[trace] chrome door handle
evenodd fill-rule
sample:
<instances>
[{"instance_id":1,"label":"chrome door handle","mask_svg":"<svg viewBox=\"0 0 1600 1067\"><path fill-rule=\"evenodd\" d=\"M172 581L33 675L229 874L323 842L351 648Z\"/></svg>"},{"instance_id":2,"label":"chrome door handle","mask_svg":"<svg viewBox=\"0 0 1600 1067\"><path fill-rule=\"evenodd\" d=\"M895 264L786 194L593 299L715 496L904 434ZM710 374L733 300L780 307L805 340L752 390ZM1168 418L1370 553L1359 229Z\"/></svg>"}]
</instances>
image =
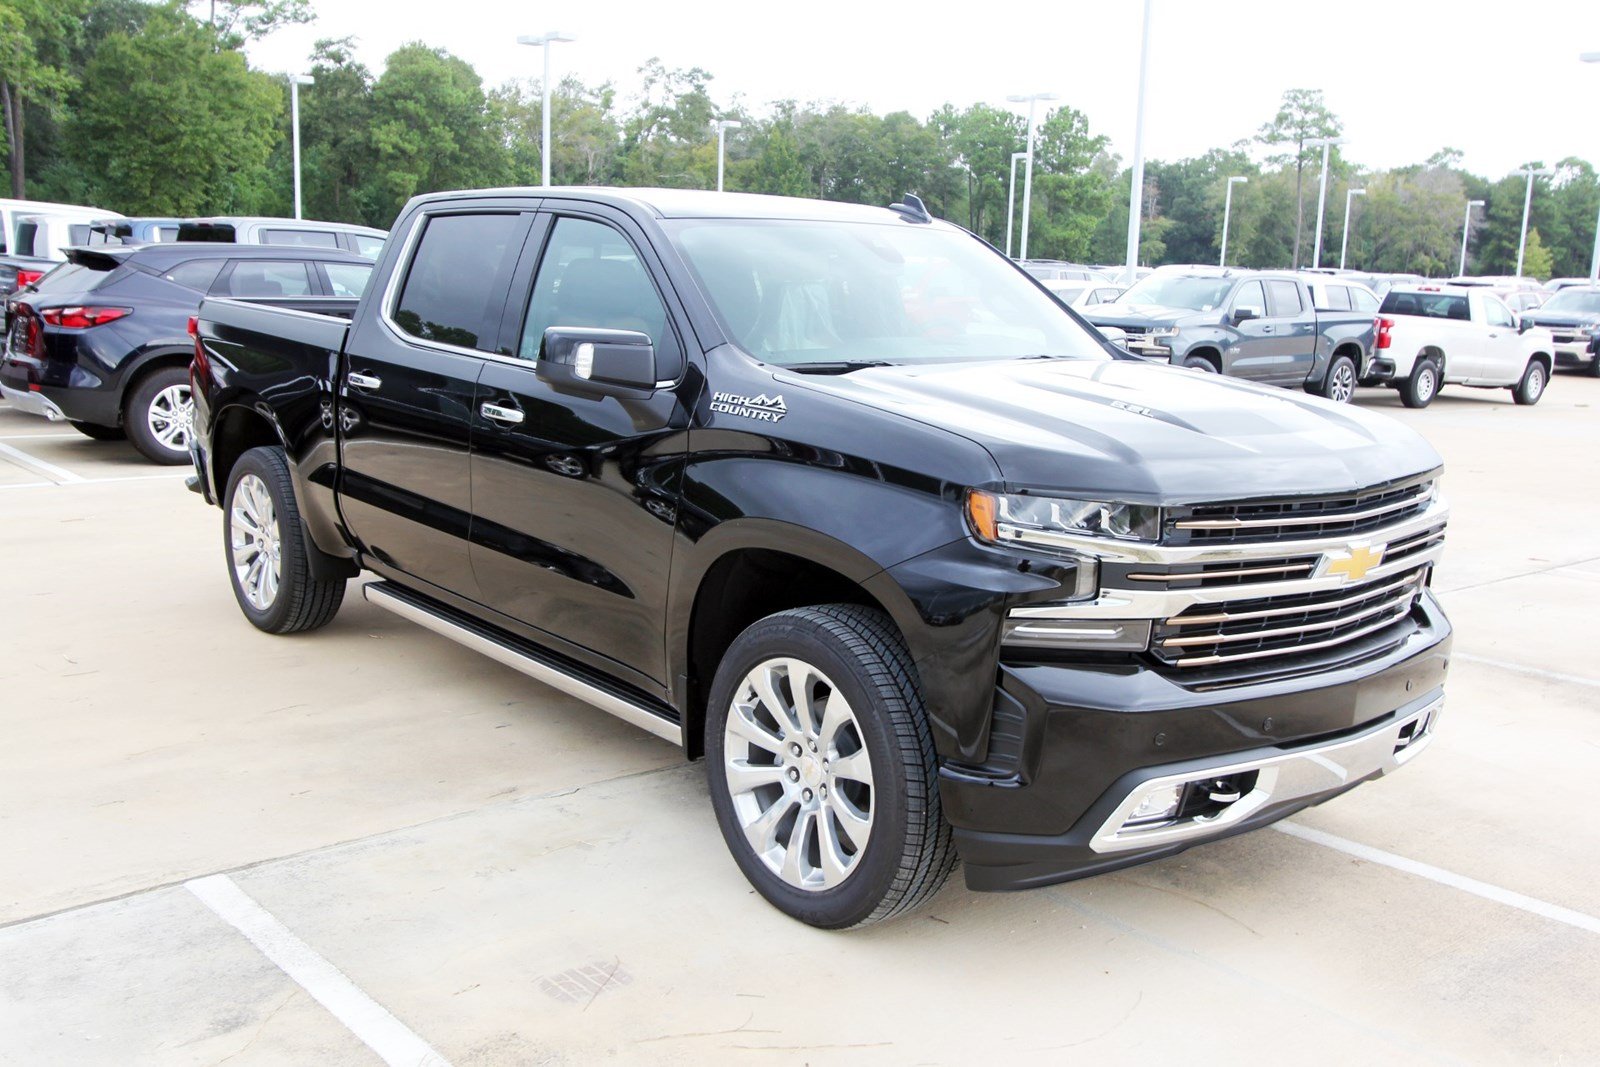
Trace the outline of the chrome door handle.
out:
<instances>
[{"instance_id":1,"label":"chrome door handle","mask_svg":"<svg viewBox=\"0 0 1600 1067\"><path fill-rule=\"evenodd\" d=\"M347 373L346 380L349 385L362 389L375 390L381 387L382 383L381 378L374 376L352 371Z\"/></svg>"},{"instance_id":2,"label":"chrome door handle","mask_svg":"<svg viewBox=\"0 0 1600 1067\"><path fill-rule=\"evenodd\" d=\"M497 422L513 425L521 424L524 420L524 413L520 409L498 405L493 403L485 402L480 407L480 412L485 418Z\"/></svg>"}]
</instances>

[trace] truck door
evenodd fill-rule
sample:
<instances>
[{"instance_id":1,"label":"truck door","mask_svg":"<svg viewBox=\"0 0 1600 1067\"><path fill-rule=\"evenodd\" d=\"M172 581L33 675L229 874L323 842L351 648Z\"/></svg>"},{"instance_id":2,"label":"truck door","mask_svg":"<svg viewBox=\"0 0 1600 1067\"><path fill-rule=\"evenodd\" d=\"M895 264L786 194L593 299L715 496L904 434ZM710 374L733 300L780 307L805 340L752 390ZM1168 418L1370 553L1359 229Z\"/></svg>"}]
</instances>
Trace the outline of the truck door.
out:
<instances>
[{"instance_id":1,"label":"truck door","mask_svg":"<svg viewBox=\"0 0 1600 1067\"><path fill-rule=\"evenodd\" d=\"M1269 321L1273 329L1273 349L1275 358L1269 380L1275 384L1296 386L1303 385L1310 376L1316 361L1318 340L1316 315L1304 285L1289 279L1265 279L1263 284L1266 291Z\"/></svg>"},{"instance_id":2,"label":"truck door","mask_svg":"<svg viewBox=\"0 0 1600 1067\"><path fill-rule=\"evenodd\" d=\"M542 218L529 246L539 252L535 269L519 271L507 317L506 343L515 358L491 361L479 380L474 410L472 565L486 605L514 620L632 669L638 684L666 686L662 631L677 498L674 478L680 464L687 409L679 404L687 334L674 298L654 280L663 274L645 237L623 214L574 204ZM537 363L544 331L553 326L617 329L647 333L657 351L660 379L671 382L642 400L578 394L567 385L541 378Z\"/></svg>"},{"instance_id":3,"label":"truck door","mask_svg":"<svg viewBox=\"0 0 1600 1067\"><path fill-rule=\"evenodd\" d=\"M372 292L350 334L338 388L342 462L339 488L341 515L356 540L378 563L474 600L478 591L469 562L468 537L471 512L469 452L476 381L499 333L509 282L531 226L532 212L463 209L448 204L416 221L384 293Z\"/></svg>"},{"instance_id":4,"label":"truck door","mask_svg":"<svg viewBox=\"0 0 1600 1067\"><path fill-rule=\"evenodd\" d=\"M1230 320L1234 334L1233 351L1224 354L1224 373L1259 382L1270 381L1273 367L1278 355L1276 347L1276 324L1268 318L1267 298L1261 282L1253 279L1245 282L1237 289L1229 306ZM1240 321L1234 321L1241 309L1254 314Z\"/></svg>"},{"instance_id":5,"label":"truck door","mask_svg":"<svg viewBox=\"0 0 1600 1067\"><path fill-rule=\"evenodd\" d=\"M1484 294L1482 298L1486 324L1484 336L1473 363L1468 369L1473 378L1496 384L1515 382L1520 378L1525 365L1523 359L1523 338L1518 330L1515 316L1503 302L1493 295Z\"/></svg>"}]
</instances>

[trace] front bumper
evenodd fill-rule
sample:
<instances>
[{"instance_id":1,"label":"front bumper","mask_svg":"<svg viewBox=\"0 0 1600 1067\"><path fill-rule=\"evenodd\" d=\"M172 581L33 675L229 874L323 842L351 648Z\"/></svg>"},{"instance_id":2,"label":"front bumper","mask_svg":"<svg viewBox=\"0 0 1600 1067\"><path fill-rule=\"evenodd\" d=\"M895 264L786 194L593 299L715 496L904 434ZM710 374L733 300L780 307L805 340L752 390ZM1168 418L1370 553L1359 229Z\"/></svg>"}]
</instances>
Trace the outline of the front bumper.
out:
<instances>
[{"instance_id":1,"label":"front bumper","mask_svg":"<svg viewBox=\"0 0 1600 1067\"><path fill-rule=\"evenodd\" d=\"M57 404L41 392L34 390L16 388L0 384L0 397L10 403L15 409L24 413L41 416L53 421L61 421L67 418Z\"/></svg>"}]
</instances>

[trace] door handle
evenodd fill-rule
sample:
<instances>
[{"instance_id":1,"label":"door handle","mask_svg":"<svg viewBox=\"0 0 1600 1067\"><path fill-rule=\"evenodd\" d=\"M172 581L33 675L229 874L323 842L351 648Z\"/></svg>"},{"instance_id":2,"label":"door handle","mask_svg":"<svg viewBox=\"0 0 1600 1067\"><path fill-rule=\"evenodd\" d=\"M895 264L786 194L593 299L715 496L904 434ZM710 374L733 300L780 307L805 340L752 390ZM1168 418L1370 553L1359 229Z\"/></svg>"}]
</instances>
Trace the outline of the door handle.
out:
<instances>
[{"instance_id":1,"label":"door handle","mask_svg":"<svg viewBox=\"0 0 1600 1067\"><path fill-rule=\"evenodd\" d=\"M518 425L524 421L525 415L520 409L498 405L493 403L485 402L480 407L480 413L486 418L493 421L510 425Z\"/></svg>"},{"instance_id":2,"label":"door handle","mask_svg":"<svg viewBox=\"0 0 1600 1067\"><path fill-rule=\"evenodd\" d=\"M360 389L375 390L381 387L383 381L379 377L352 371L347 373L346 380L349 385Z\"/></svg>"},{"instance_id":3,"label":"door handle","mask_svg":"<svg viewBox=\"0 0 1600 1067\"><path fill-rule=\"evenodd\" d=\"M1262 326L1262 333L1269 334L1274 332L1274 327L1268 325Z\"/></svg>"}]
</instances>

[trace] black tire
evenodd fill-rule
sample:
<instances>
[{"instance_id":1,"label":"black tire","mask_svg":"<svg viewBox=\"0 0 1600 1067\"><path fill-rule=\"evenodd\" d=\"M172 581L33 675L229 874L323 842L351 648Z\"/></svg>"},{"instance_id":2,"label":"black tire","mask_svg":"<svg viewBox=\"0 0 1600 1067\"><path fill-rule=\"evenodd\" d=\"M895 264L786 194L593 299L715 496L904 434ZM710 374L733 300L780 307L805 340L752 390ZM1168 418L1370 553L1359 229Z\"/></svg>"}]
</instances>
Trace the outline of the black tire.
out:
<instances>
[{"instance_id":1,"label":"black tire","mask_svg":"<svg viewBox=\"0 0 1600 1067\"><path fill-rule=\"evenodd\" d=\"M1530 360L1521 379L1511 390L1514 401L1519 405L1530 406L1538 403L1548 385L1548 372L1542 362L1536 359Z\"/></svg>"},{"instance_id":2,"label":"black tire","mask_svg":"<svg viewBox=\"0 0 1600 1067\"><path fill-rule=\"evenodd\" d=\"M140 380L128 398L124 414L124 429L129 439L140 453L155 463L166 465L186 464L191 462L187 446L187 430L182 434L183 448L171 447L159 437L151 424L152 407L167 390L180 388L186 397L189 378L187 369L183 367L163 367L152 372Z\"/></svg>"},{"instance_id":3,"label":"black tire","mask_svg":"<svg viewBox=\"0 0 1600 1067\"><path fill-rule=\"evenodd\" d=\"M1591 357L1587 367L1587 375L1593 377L1600 377L1600 348L1591 349Z\"/></svg>"},{"instance_id":4,"label":"black tire","mask_svg":"<svg viewBox=\"0 0 1600 1067\"><path fill-rule=\"evenodd\" d=\"M1438 365L1431 359L1424 358L1417 361L1410 376L1397 384L1403 404L1410 408L1424 408L1430 404L1439 391L1440 378Z\"/></svg>"},{"instance_id":5,"label":"black tire","mask_svg":"<svg viewBox=\"0 0 1600 1067\"><path fill-rule=\"evenodd\" d=\"M1316 390L1316 394L1339 403L1347 403L1352 400L1357 382L1357 372L1355 363L1350 357L1341 355L1333 358L1322 382Z\"/></svg>"},{"instance_id":6,"label":"black tire","mask_svg":"<svg viewBox=\"0 0 1600 1067\"><path fill-rule=\"evenodd\" d=\"M69 424L76 430L95 441L119 441L127 439L125 432L119 427L69 420Z\"/></svg>"},{"instance_id":7,"label":"black tire","mask_svg":"<svg viewBox=\"0 0 1600 1067\"><path fill-rule=\"evenodd\" d=\"M1210 360L1201 356L1187 356L1181 364L1186 368L1214 374L1219 373L1218 367Z\"/></svg>"},{"instance_id":8,"label":"black tire","mask_svg":"<svg viewBox=\"0 0 1600 1067\"><path fill-rule=\"evenodd\" d=\"M223 542L230 585L243 613L256 628L275 635L315 630L331 621L341 605L346 585L345 579L319 580L310 571L302 527L288 464L281 448L257 447L246 451L232 467L223 499ZM235 502L246 508L251 504L237 499L247 478L254 478L247 496L259 485L270 502L277 534L275 555L278 579L273 597L262 605L254 604L236 567L235 533L248 542L242 517L236 518Z\"/></svg>"},{"instance_id":9,"label":"black tire","mask_svg":"<svg viewBox=\"0 0 1600 1067\"><path fill-rule=\"evenodd\" d=\"M940 805L935 751L915 672L908 651L890 620L881 611L854 605L827 605L779 612L754 623L734 641L717 669L706 716L705 749L710 792L717 821L736 863L756 890L779 910L803 922L828 930L859 927L896 917L928 901L946 881L956 862L952 835ZM747 676L768 660L798 658L822 674L850 704L861 750L871 759L871 834L845 878L832 888L805 889L789 884L756 853L739 821L727 777L725 731L733 701ZM832 778L837 796L842 785Z\"/></svg>"}]
</instances>

